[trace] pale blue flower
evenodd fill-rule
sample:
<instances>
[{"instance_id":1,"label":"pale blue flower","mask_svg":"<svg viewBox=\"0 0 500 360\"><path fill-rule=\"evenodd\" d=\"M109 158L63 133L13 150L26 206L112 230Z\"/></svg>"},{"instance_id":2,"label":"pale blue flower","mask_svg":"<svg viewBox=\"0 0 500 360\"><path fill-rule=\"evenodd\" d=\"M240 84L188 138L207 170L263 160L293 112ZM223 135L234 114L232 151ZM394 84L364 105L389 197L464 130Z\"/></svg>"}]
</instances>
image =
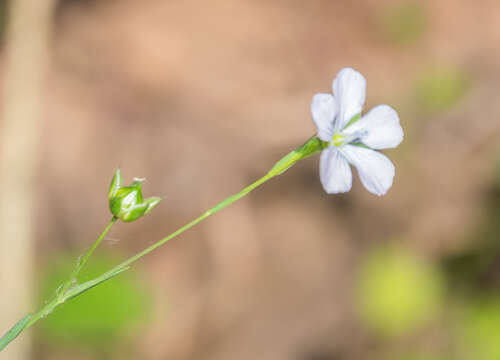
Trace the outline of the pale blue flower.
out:
<instances>
[{"instance_id":1,"label":"pale blue flower","mask_svg":"<svg viewBox=\"0 0 500 360\"><path fill-rule=\"evenodd\" d=\"M396 111L387 105L379 105L370 110L366 115L361 116L366 94L366 79L358 72L351 68L344 68L338 73L333 82L333 94L319 93L314 96L311 105L312 117L318 129L318 136L321 140L329 143L328 147L322 151L320 162L320 180L327 194L349 192L352 185L352 174L349 163L356 167L361 181L365 188L372 193L380 196L385 194L392 185L395 172L394 164L384 154L373 150L393 148L399 145L403 139L403 132Z\"/></svg>"}]
</instances>

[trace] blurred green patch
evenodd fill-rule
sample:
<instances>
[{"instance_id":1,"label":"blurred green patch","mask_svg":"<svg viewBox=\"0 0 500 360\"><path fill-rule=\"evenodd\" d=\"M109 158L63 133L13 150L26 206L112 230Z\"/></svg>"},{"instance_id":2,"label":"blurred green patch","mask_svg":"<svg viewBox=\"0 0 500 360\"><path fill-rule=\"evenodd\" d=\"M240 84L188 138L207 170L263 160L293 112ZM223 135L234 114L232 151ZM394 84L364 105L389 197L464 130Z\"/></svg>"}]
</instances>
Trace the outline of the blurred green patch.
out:
<instances>
[{"instance_id":1,"label":"blurred green patch","mask_svg":"<svg viewBox=\"0 0 500 360\"><path fill-rule=\"evenodd\" d=\"M56 343L68 343L96 347L106 347L115 341L120 339L130 332L130 328L145 322L147 318L147 309L150 308L151 295L145 285L138 280L131 271L126 271L115 278L98 286L58 307L55 311L39 323L46 341ZM65 281L75 266L76 262L75 257L64 257L51 264L43 273L40 285L40 295L42 300L49 300L53 297L58 286ZM81 282L95 277L110 269L117 261L112 258L94 255L80 275Z\"/></svg>"},{"instance_id":2,"label":"blurred green patch","mask_svg":"<svg viewBox=\"0 0 500 360\"><path fill-rule=\"evenodd\" d=\"M462 318L459 324L459 330L462 338L461 344L463 347L464 358L468 358L476 360L496 360L500 359L500 299L497 295L493 297L485 297L481 299L475 299L472 303L468 303L463 309Z\"/></svg>"},{"instance_id":3,"label":"blurred green patch","mask_svg":"<svg viewBox=\"0 0 500 360\"><path fill-rule=\"evenodd\" d=\"M406 250L394 247L380 248L368 255L361 267L358 286L357 300L360 316L366 326L384 336L396 336L414 330L428 322L439 311L444 291L443 278L436 268L418 258Z\"/></svg>"},{"instance_id":4,"label":"blurred green patch","mask_svg":"<svg viewBox=\"0 0 500 360\"><path fill-rule=\"evenodd\" d=\"M425 110L429 112L434 112L447 109L455 105L463 98L470 86L470 82L466 74L459 69L449 68L437 68L423 74L417 82L417 99L420 106Z\"/></svg>"},{"instance_id":5,"label":"blurred green patch","mask_svg":"<svg viewBox=\"0 0 500 360\"><path fill-rule=\"evenodd\" d=\"M378 22L380 30L383 36L387 41L398 44L405 44L413 42L421 36L427 27L427 15L424 7L422 3L415 1L408 1L410 2L405 2L388 5L381 11Z\"/></svg>"},{"instance_id":6,"label":"blurred green patch","mask_svg":"<svg viewBox=\"0 0 500 360\"><path fill-rule=\"evenodd\" d=\"M443 259L443 266L454 288L462 290L467 290L476 294L498 288L498 279L497 275L500 270L500 243L499 239L500 229L500 162L498 159L494 169L492 181L490 185L484 193L484 199L482 205L482 210L478 219L473 219L478 223L474 224L470 224L471 230L466 232L465 236L469 247L465 248L458 252L450 254Z\"/></svg>"}]
</instances>

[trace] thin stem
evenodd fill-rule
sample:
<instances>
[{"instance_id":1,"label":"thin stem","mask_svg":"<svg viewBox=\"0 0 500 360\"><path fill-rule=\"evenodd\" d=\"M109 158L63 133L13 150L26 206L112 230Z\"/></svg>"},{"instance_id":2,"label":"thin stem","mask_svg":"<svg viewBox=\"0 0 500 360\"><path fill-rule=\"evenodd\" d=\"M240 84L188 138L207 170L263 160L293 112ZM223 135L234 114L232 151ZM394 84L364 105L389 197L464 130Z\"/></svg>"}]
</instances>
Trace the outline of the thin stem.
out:
<instances>
[{"instance_id":1,"label":"thin stem","mask_svg":"<svg viewBox=\"0 0 500 360\"><path fill-rule=\"evenodd\" d=\"M113 273L128 266L157 248L163 245L169 241L202 221L212 215L238 200L246 195L250 192L276 175L268 174L262 177L235 195L229 197L204 213L200 216L159 241L133 256L126 260L109 271L108 273Z\"/></svg>"},{"instance_id":2,"label":"thin stem","mask_svg":"<svg viewBox=\"0 0 500 360\"><path fill-rule=\"evenodd\" d=\"M268 173L251 184L236 194L227 198L210 209L197 218L188 223L164 238L116 266L107 272L93 279L81 284L75 284L73 287L73 282L92 254L102 241L117 219L115 216L111 221L88 251L81 259L68 280L62 287L60 291L56 297L35 314L26 316L13 326L10 331L0 338L0 351L24 330L28 328L42 318L50 313L58 306L68 300L78 296L90 289L114 277L127 270L131 264L148 254L207 218L235 202L272 178L281 174L291 167L298 161L308 157L326 148L329 144L313 136L306 143L289 153L276 163Z\"/></svg>"},{"instance_id":3,"label":"thin stem","mask_svg":"<svg viewBox=\"0 0 500 360\"><path fill-rule=\"evenodd\" d=\"M56 296L53 300L48 303L40 310L30 318L23 330L23 331L27 329L39 320L48 314L52 312L55 307L60 304L57 297Z\"/></svg>"},{"instance_id":4,"label":"thin stem","mask_svg":"<svg viewBox=\"0 0 500 360\"><path fill-rule=\"evenodd\" d=\"M270 170L270 172L236 194L227 198L200 216L154 244L126 260L109 271L75 289L75 294L71 290L67 291L70 285L76 277L90 256L100 243L113 224L117 221L114 217L94 244L77 265L68 281L64 284L62 289L57 297L47 304L28 321L24 329L26 329L42 318L50 313L54 308L63 303L70 298L77 296L92 287L114 276L127 269L131 264L149 253L197 224L212 215L238 200L279 173Z\"/></svg>"},{"instance_id":5,"label":"thin stem","mask_svg":"<svg viewBox=\"0 0 500 360\"><path fill-rule=\"evenodd\" d=\"M133 263L151 252L189 229L207 218L242 198L253 190L274 177L280 175L300 160L308 157L326 148L328 144L313 136L304 144L298 148L292 151L278 161L268 173L245 188L238 193L227 198L210 209L197 218L140 252L129 258L120 264L93 280L99 283L103 282L128 268Z\"/></svg>"},{"instance_id":6,"label":"thin stem","mask_svg":"<svg viewBox=\"0 0 500 360\"><path fill-rule=\"evenodd\" d=\"M62 286L59 290L55 298L44 306L44 307L30 318L25 327L26 329L45 316L51 312L56 307L66 301L66 296L68 291L80 272L84 267L90 257L100 244L113 225L115 224L118 219L117 217L113 217L109 223L103 231L96 240L92 246L79 261L77 265L66 282Z\"/></svg>"},{"instance_id":7,"label":"thin stem","mask_svg":"<svg viewBox=\"0 0 500 360\"><path fill-rule=\"evenodd\" d=\"M83 257L80 258L77 265L70 276L68 280L65 282L60 290L58 297L61 298L66 292L71 285L76 279L78 275L85 265L90 257L102 241L111 228L116 222L118 219L117 217L113 216L109 223L103 231L96 240L92 246Z\"/></svg>"}]
</instances>

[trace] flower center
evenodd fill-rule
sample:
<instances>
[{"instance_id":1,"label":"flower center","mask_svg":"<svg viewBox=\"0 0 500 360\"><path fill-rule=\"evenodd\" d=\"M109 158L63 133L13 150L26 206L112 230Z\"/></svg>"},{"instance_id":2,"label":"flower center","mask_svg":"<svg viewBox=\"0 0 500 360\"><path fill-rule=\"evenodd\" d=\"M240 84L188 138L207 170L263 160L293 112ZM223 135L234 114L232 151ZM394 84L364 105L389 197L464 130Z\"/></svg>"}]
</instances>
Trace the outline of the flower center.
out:
<instances>
[{"instance_id":1,"label":"flower center","mask_svg":"<svg viewBox=\"0 0 500 360\"><path fill-rule=\"evenodd\" d=\"M330 140L330 145L335 145L333 146L339 147L343 145L347 137L340 133L335 133L331 141Z\"/></svg>"},{"instance_id":2,"label":"flower center","mask_svg":"<svg viewBox=\"0 0 500 360\"><path fill-rule=\"evenodd\" d=\"M349 143L361 141L361 139L365 134L366 136L366 131L358 131L352 134L344 134L340 132L336 132L333 137L331 141L329 142L329 146L333 146L340 147L344 145Z\"/></svg>"}]
</instances>

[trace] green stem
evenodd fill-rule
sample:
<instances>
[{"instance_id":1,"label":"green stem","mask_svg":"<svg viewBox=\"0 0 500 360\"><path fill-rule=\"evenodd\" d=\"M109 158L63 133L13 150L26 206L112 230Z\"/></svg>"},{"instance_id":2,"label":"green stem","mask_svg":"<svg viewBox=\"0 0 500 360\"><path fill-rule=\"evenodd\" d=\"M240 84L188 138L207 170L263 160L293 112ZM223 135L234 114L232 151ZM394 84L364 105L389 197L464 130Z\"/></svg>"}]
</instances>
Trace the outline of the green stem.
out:
<instances>
[{"instance_id":1,"label":"green stem","mask_svg":"<svg viewBox=\"0 0 500 360\"><path fill-rule=\"evenodd\" d=\"M184 232L202 221L240 199L258 187L272 178L281 174L287 170L298 161L308 157L326 148L329 144L319 140L316 136L312 136L305 144L291 152L278 161L268 173L245 188L238 193L227 198L210 209L197 218L140 252L121 263L102 275L95 279L101 282L105 281L109 278L115 276L116 273L123 271L136 261Z\"/></svg>"},{"instance_id":2,"label":"green stem","mask_svg":"<svg viewBox=\"0 0 500 360\"><path fill-rule=\"evenodd\" d=\"M96 240L92 246L83 257L80 258L75 268L69 278L62 286L58 294L58 298L62 298L67 291L76 279L78 275L85 265L90 257L102 241L111 228L116 222L118 219L117 217L113 216L109 223L100 235Z\"/></svg>"},{"instance_id":3,"label":"green stem","mask_svg":"<svg viewBox=\"0 0 500 360\"><path fill-rule=\"evenodd\" d=\"M28 328L40 319L52 312L54 308L63 303L67 300L68 291L73 284L81 270L82 270L90 257L100 244L113 225L115 224L118 219L117 217L113 217L109 223L103 231L96 240L90 249L79 260L77 265L66 282L64 283L58 291L56 297L51 301L45 305L42 309L32 316L26 324L24 329ZM78 288L78 285L74 286Z\"/></svg>"},{"instance_id":4,"label":"green stem","mask_svg":"<svg viewBox=\"0 0 500 360\"><path fill-rule=\"evenodd\" d=\"M55 298L34 315L28 315L22 319L0 339L0 351L6 346L20 333L54 310L58 306L68 300L80 295L86 291L118 275L122 272L127 270L131 264L148 254L207 218L235 202L272 178L281 174L291 167L298 161L308 157L326 148L329 144L313 136L305 144L289 153L276 163L268 173L251 184L238 193L227 198L184 226L116 266L107 272L98 277L84 283L72 286L75 279L94 251L98 247L113 224L118 220L115 216L113 218L90 249L82 258L66 283L62 286L61 290Z\"/></svg>"},{"instance_id":5,"label":"green stem","mask_svg":"<svg viewBox=\"0 0 500 360\"><path fill-rule=\"evenodd\" d=\"M0 351L8 345L12 341L23 331L27 329L39 320L52 312L55 308L69 299L99 284L99 281L89 281L79 285L73 283L77 278L78 275L85 265L90 257L95 251L111 228L116 222L119 219L114 216L106 227L96 240L92 246L79 261L69 278L59 289L56 296L35 314L29 314L24 317L9 330L0 340ZM121 272L116 272L115 274L108 275L108 279L118 274Z\"/></svg>"},{"instance_id":6,"label":"green stem","mask_svg":"<svg viewBox=\"0 0 500 360\"><path fill-rule=\"evenodd\" d=\"M159 241L121 263L110 271L112 272L126 267L164 244L170 240L176 237L197 224L219 211L238 200L274 176L267 174L247 187L237 194L229 197L204 213L200 216Z\"/></svg>"}]
</instances>

